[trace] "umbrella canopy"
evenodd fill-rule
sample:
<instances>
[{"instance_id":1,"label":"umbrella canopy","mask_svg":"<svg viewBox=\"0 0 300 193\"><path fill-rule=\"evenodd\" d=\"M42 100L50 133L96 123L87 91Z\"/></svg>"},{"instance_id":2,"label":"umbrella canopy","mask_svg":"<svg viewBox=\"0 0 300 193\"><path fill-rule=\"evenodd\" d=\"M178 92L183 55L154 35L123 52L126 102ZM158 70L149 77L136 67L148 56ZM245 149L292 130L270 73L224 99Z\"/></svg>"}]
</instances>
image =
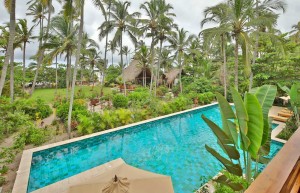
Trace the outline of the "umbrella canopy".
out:
<instances>
[{"instance_id":1,"label":"umbrella canopy","mask_svg":"<svg viewBox=\"0 0 300 193\"><path fill-rule=\"evenodd\" d=\"M133 167L124 163L119 166L111 169L100 175L94 177L69 188L69 193L126 193L126 189L128 193L174 193L171 178L168 176L157 174L143 170ZM117 182L115 182L115 176L119 176Z\"/></svg>"}]
</instances>

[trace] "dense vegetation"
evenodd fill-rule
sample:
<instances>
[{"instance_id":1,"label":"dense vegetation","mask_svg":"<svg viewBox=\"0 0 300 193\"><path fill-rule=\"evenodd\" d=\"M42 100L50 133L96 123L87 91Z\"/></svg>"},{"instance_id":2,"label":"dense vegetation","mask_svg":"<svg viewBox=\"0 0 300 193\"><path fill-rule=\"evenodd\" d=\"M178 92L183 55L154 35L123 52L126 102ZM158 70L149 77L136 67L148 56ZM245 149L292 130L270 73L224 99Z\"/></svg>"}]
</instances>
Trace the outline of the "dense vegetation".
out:
<instances>
[{"instance_id":1,"label":"dense vegetation","mask_svg":"<svg viewBox=\"0 0 300 193\"><path fill-rule=\"evenodd\" d=\"M13 161L15 156L29 144L41 145L55 136L67 133L69 137L88 134L188 109L200 105L208 104L215 100L216 92L223 94L228 101L234 101L233 93L227 90L232 86L241 94L263 85L284 85L289 87L300 80L300 22L294 25L289 33L283 33L276 27L278 16L287 9L284 0L227 0L204 10L204 19L198 23L204 29L197 34L192 34L177 24L175 11L172 5L164 0L155 0L145 1L138 10L132 11L130 2L117 0L92 0L93 3L103 15L104 22L99 24L99 43L84 31L84 12L85 0L57 1L60 5L55 8L53 0L29 0L27 6L26 18L16 18L16 0L5 0L4 4L10 16L10 21L3 22L0 27L0 55L0 90L0 142L6 138L14 136L15 140L11 147L3 148L0 152L0 187L5 181L2 175L8 172L8 165ZM143 79L141 85L134 85L135 90L130 92L126 88L137 82L125 82L121 75L132 60L137 60L139 67L143 69ZM281 134L283 138L288 138L299 125L298 107L300 106L298 102L291 104L296 118L288 121L286 133ZM161 80L165 73L178 68L180 72L174 84L164 84ZM31 63L26 63L26 48L34 41L38 46L38 52L31 57ZM56 117L52 123L41 129L43 120L54 113ZM22 62L15 62L14 51L20 48L23 52ZM147 81L145 76L146 68L151 70L151 80ZM277 97L286 94L290 95L289 91L278 90ZM129 38L133 43L126 45L124 38ZM114 55L120 55L119 61L114 61ZM65 58L64 62L57 62L61 58ZM209 24L214 27L205 28ZM120 91L121 84L124 89Z\"/></svg>"}]
</instances>

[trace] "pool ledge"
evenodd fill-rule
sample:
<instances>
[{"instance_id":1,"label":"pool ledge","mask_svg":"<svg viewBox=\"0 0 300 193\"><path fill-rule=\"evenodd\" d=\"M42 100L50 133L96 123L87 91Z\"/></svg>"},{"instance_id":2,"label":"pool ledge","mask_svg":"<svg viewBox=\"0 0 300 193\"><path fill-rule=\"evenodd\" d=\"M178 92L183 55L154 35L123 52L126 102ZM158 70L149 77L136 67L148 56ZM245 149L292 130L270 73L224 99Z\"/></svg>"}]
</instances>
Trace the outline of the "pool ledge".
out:
<instances>
[{"instance_id":1,"label":"pool ledge","mask_svg":"<svg viewBox=\"0 0 300 193\"><path fill-rule=\"evenodd\" d=\"M147 123L163 119L178 115L196 110L201 109L208 107L210 107L218 104L219 103L215 102L214 103L207 105L197 107L183 111L162 116L135 123L119 127L116 128L103 131L92 134L79 137L47 145L27 150L24 150L22 156L21 160L14 185L13 188L12 193L27 193L27 190L30 172L32 157L33 153L39 151L40 151L58 146L63 145L82 140L97 136L104 134L113 132L125 129L131 127L136 126Z\"/></svg>"}]
</instances>

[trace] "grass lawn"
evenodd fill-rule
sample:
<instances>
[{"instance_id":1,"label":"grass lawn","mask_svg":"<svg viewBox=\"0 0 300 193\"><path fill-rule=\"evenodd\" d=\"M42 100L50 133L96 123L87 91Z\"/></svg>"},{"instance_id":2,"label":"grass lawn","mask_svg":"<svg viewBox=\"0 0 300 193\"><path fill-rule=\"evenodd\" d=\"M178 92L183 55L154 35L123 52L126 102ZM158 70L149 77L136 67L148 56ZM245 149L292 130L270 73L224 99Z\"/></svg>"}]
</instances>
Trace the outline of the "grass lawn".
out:
<instances>
[{"instance_id":1,"label":"grass lawn","mask_svg":"<svg viewBox=\"0 0 300 193\"><path fill-rule=\"evenodd\" d=\"M35 89L35 90L31 98L33 99L40 98L44 100L48 103L52 103L54 99L55 95L55 88L50 88L45 89ZM100 88L99 86L95 86L93 90L91 86L82 86L82 89L85 96L87 98L91 97L93 95L98 95L99 97L100 92ZM65 88L63 89L57 89L57 95L64 96L66 95L66 90ZM104 94L108 94L112 92L111 89L112 88L105 87L103 90ZM75 89L75 95L81 87L80 86L76 86ZM69 92L69 96L71 91L71 89Z\"/></svg>"}]
</instances>

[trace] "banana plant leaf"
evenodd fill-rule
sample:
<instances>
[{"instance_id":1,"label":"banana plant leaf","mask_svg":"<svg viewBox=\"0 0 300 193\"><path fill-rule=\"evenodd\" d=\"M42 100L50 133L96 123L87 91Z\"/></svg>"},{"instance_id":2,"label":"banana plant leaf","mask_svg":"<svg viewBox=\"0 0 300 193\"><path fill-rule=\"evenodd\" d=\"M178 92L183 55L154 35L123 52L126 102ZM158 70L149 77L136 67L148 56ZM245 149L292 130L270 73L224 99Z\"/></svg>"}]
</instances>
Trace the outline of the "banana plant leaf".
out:
<instances>
[{"instance_id":1,"label":"banana plant leaf","mask_svg":"<svg viewBox=\"0 0 300 193\"><path fill-rule=\"evenodd\" d=\"M217 125L203 115L202 114L202 118L211 129L214 133L215 135L218 139L219 144L228 156L231 159L238 160L240 157L240 155L234 144L233 140Z\"/></svg>"},{"instance_id":2,"label":"banana plant leaf","mask_svg":"<svg viewBox=\"0 0 300 193\"><path fill-rule=\"evenodd\" d=\"M207 145L205 145L206 150L210 153L217 159L222 163L229 173L230 171L230 173L238 176L242 176L243 172L241 166L239 164L235 164L229 160L220 155L219 153L212 148Z\"/></svg>"},{"instance_id":3,"label":"banana plant leaf","mask_svg":"<svg viewBox=\"0 0 300 193\"><path fill-rule=\"evenodd\" d=\"M237 147L238 145L238 130L237 126L238 127L235 123L230 120L226 120L227 122L228 129L229 129L233 140L235 143Z\"/></svg>"},{"instance_id":4,"label":"banana plant leaf","mask_svg":"<svg viewBox=\"0 0 300 193\"><path fill-rule=\"evenodd\" d=\"M234 182L228 178L224 175L222 173L222 175L218 177L215 179L214 180L214 181L225 185L228 186L235 191L239 191L244 190L243 184Z\"/></svg>"},{"instance_id":5,"label":"banana plant leaf","mask_svg":"<svg viewBox=\"0 0 300 193\"><path fill-rule=\"evenodd\" d=\"M262 143L264 125L262 109L257 98L253 95L249 93L247 93L246 92L244 101L246 109L248 113L248 119L249 117L248 126L248 132L246 136L248 137L250 141L250 145L249 146L248 151L254 159L255 157L256 159L259 150L261 146L261 141Z\"/></svg>"},{"instance_id":6,"label":"banana plant leaf","mask_svg":"<svg viewBox=\"0 0 300 193\"><path fill-rule=\"evenodd\" d=\"M222 128L227 135L228 136L232 138L236 145L237 145L237 130L235 129L230 128L231 125L229 126L227 120L234 119L236 119L236 117L230 105L227 100L226 100L224 96L223 97L220 93L216 93L216 97L218 101L220 109L222 120Z\"/></svg>"},{"instance_id":7,"label":"banana plant leaf","mask_svg":"<svg viewBox=\"0 0 300 193\"><path fill-rule=\"evenodd\" d=\"M269 132L270 128L268 115L269 111L273 104L277 91L277 87L272 85L263 85L263 86L255 88L250 91L250 93L255 95L257 98L262 108L264 121L264 127L262 143L261 145L263 145L268 142L267 141L269 137Z\"/></svg>"},{"instance_id":8,"label":"banana plant leaf","mask_svg":"<svg viewBox=\"0 0 300 193\"><path fill-rule=\"evenodd\" d=\"M248 131L248 127L247 123L249 119L248 116L247 112L244 105L243 101L240 95L236 89L232 87L231 90L231 92L234 104L235 104L236 115L239 123L240 130L246 135L247 135Z\"/></svg>"}]
</instances>

